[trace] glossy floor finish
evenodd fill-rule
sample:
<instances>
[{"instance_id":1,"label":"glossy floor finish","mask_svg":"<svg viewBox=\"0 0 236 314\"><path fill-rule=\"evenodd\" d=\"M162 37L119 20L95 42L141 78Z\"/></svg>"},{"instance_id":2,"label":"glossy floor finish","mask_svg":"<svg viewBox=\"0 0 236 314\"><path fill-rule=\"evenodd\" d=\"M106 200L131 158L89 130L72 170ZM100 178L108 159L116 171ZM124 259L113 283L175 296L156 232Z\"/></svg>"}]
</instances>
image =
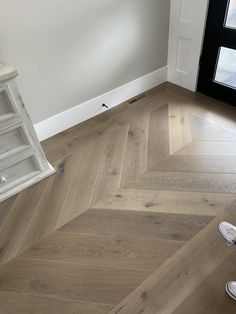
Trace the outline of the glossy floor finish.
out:
<instances>
[{"instance_id":1,"label":"glossy floor finish","mask_svg":"<svg viewBox=\"0 0 236 314\"><path fill-rule=\"evenodd\" d=\"M235 205L236 189L236 109L201 95L192 93L170 84L165 84L112 110L45 141L43 145L48 158L58 170L56 174L14 197L0 204L0 313L22 314L27 313L60 314L151 313L235 313L236 304L225 295L224 288L225 281L235 279L236 252L225 244L217 233L217 223L223 219L236 223Z\"/></svg>"}]
</instances>

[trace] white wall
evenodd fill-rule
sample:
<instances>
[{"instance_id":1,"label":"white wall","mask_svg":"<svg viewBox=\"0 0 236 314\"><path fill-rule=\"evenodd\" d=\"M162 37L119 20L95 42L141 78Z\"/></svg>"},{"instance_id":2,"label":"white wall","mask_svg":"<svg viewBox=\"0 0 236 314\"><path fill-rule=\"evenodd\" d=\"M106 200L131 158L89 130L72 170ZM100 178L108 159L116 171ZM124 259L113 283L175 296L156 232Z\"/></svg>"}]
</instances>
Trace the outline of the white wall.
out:
<instances>
[{"instance_id":1,"label":"white wall","mask_svg":"<svg viewBox=\"0 0 236 314\"><path fill-rule=\"evenodd\" d=\"M18 83L28 110L34 123L39 122L115 88L119 86L165 66L167 62L169 16L169 0L46 0L0 0L1 7L0 14L0 54L16 66L20 73Z\"/></svg>"}]
</instances>

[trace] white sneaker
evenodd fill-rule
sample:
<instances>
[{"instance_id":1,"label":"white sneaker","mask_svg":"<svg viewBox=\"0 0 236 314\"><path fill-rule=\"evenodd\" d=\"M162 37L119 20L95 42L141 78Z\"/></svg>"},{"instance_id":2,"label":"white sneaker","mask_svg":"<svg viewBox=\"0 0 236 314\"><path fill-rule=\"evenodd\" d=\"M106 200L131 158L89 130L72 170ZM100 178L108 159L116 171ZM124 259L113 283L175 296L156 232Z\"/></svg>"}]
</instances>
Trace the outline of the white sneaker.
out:
<instances>
[{"instance_id":1,"label":"white sneaker","mask_svg":"<svg viewBox=\"0 0 236 314\"><path fill-rule=\"evenodd\" d=\"M227 241L228 244L236 246L236 227L233 225L227 222L224 221L219 224L218 229L223 238Z\"/></svg>"},{"instance_id":2,"label":"white sneaker","mask_svg":"<svg viewBox=\"0 0 236 314\"><path fill-rule=\"evenodd\" d=\"M235 281L230 281L232 282L228 282L226 285L226 291L230 297L236 301L236 283Z\"/></svg>"}]
</instances>

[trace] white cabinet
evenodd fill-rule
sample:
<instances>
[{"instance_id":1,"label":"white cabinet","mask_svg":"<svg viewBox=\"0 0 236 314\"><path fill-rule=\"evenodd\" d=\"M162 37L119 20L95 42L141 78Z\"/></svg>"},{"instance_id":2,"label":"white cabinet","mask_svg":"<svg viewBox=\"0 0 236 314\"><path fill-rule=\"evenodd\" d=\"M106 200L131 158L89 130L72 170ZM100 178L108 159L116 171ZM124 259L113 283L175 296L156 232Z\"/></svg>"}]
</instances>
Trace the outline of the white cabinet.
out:
<instances>
[{"instance_id":1,"label":"white cabinet","mask_svg":"<svg viewBox=\"0 0 236 314\"><path fill-rule=\"evenodd\" d=\"M2 201L26 188L52 174L55 172L53 168L47 160L34 130L31 120L26 110L14 78L18 75L16 69L1 59L0 60L0 201Z\"/></svg>"}]
</instances>

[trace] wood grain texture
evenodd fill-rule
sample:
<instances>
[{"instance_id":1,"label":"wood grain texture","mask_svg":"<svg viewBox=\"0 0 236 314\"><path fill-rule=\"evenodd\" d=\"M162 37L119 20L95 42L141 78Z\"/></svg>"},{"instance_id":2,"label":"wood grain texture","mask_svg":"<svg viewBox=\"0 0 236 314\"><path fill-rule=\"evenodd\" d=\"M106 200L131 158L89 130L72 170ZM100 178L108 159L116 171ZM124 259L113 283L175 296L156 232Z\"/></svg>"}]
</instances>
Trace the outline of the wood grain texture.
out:
<instances>
[{"instance_id":1,"label":"wood grain texture","mask_svg":"<svg viewBox=\"0 0 236 314\"><path fill-rule=\"evenodd\" d=\"M35 246L23 254L22 256L27 258L34 259L49 260L67 262L73 263L79 265L89 265L99 267L105 267L125 269L153 271L164 262L172 255L183 245L185 244L185 241L144 238L139 237L139 238L115 235L99 235L101 234L86 235L75 233L69 233L55 232L55 233L39 244Z\"/></svg>"},{"instance_id":2,"label":"wood grain texture","mask_svg":"<svg viewBox=\"0 0 236 314\"><path fill-rule=\"evenodd\" d=\"M147 164L147 170L152 168L161 161L169 157L169 129L168 104L150 113L149 132L148 141Z\"/></svg>"},{"instance_id":3,"label":"wood grain texture","mask_svg":"<svg viewBox=\"0 0 236 314\"><path fill-rule=\"evenodd\" d=\"M124 156L128 134L129 126L127 125L122 128L118 128L109 134L107 139L103 157L101 165L97 175L97 180L92 202L95 203L101 199L115 191L120 187L121 177L122 173L121 172L124 160Z\"/></svg>"},{"instance_id":4,"label":"wood grain texture","mask_svg":"<svg viewBox=\"0 0 236 314\"><path fill-rule=\"evenodd\" d=\"M58 217L61 213L63 206L64 201L69 192L71 183L71 178L73 178L76 168L82 157L82 152L77 152L76 154L68 158L68 156L56 164L56 174L48 179L47 186L39 202L33 217L30 225L24 237L20 250L21 252L25 250L38 241L42 238L51 233L55 230Z\"/></svg>"},{"instance_id":5,"label":"wood grain texture","mask_svg":"<svg viewBox=\"0 0 236 314\"><path fill-rule=\"evenodd\" d=\"M133 180L133 182L129 183L129 188L140 189L164 190L175 191L183 191L190 192L192 191L206 193L226 193L236 194L236 174L228 174L214 173L210 175L209 173L193 172L194 173L188 172L189 173L181 172L173 172L151 171L153 172L146 173L140 176Z\"/></svg>"},{"instance_id":6,"label":"wood grain texture","mask_svg":"<svg viewBox=\"0 0 236 314\"><path fill-rule=\"evenodd\" d=\"M7 262L13 258L19 253L19 249L24 238L38 204L46 188L47 182L43 181L33 186L19 195L13 203L12 207L0 229L0 261L2 264Z\"/></svg>"},{"instance_id":7,"label":"wood grain texture","mask_svg":"<svg viewBox=\"0 0 236 314\"><path fill-rule=\"evenodd\" d=\"M209 314L213 313L217 314L226 313L232 314L235 313L235 301L229 298L224 289L225 283L230 281L235 278L235 270L236 256L234 251L230 256L226 258L220 266L215 269L195 291L188 297L184 301L173 313L176 314L186 314L190 313L195 314L202 313Z\"/></svg>"},{"instance_id":8,"label":"wood grain texture","mask_svg":"<svg viewBox=\"0 0 236 314\"><path fill-rule=\"evenodd\" d=\"M3 314L59 314L107 314L112 308L112 306L93 303L77 302L76 301L62 300L55 298L39 297L31 295L20 294L12 292L8 292L0 291L0 306L1 304L0 313Z\"/></svg>"},{"instance_id":9,"label":"wood grain texture","mask_svg":"<svg viewBox=\"0 0 236 314\"><path fill-rule=\"evenodd\" d=\"M157 164L152 170L161 171L165 171L169 172L173 171L180 172L188 172L217 173L221 173L236 174L236 157L220 156L213 156L191 155L177 155L172 156L165 160L161 164Z\"/></svg>"},{"instance_id":10,"label":"wood grain texture","mask_svg":"<svg viewBox=\"0 0 236 314\"><path fill-rule=\"evenodd\" d=\"M6 218L12 207L17 197L17 195L16 195L12 197L3 202L0 203L0 229L1 227L4 223Z\"/></svg>"},{"instance_id":11,"label":"wood grain texture","mask_svg":"<svg viewBox=\"0 0 236 314\"><path fill-rule=\"evenodd\" d=\"M222 271L221 281L228 280L236 262L231 251L218 236L217 225L221 219L235 221L236 178L235 157L236 122L234 118L236 109L198 94L192 93L170 84L149 91L136 102L125 102L121 106L57 135L43 144L47 155L57 169L56 175L47 179L0 205L0 312L13 314L24 313L39 313L41 308L45 313L102 314L112 311L119 313L191 313L190 309L198 304L203 313L218 296L219 310L224 305L231 312L231 305L223 300L224 295L217 280L217 270ZM217 285L217 290L211 290L212 285Z\"/></svg>"},{"instance_id":12,"label":"wood grain texture","mask_svg":"<svg viewBox=\"0 0 236 314\"><path fill-rule=\"evenodd\" d=\"M140 211L92 209L75 219L58 230L60 232L78 232L82 234L120 235L139 238L144 238L174 240L185 241L189 240L212 220L213 217L209 216L170 214L166 214Z\"/></svg>"},{"instance_id":13,"label":"wood grain texture","mask_svg":"<svg viewBox=\"0 0 236 314\"><path fill-rule=\"evenodd\" d=\"M221 212L223 208L230 204L236 199L234 194L193 192L179 191L166 191L147 189L130 189L119 189L116 193L104 198L93 206L92 204L92 208L114 209L140 211L146 212L167 213L198 215L205 215L214 216Z\"/></svg>"},{"instance_id":14,"label":"wood grain texture","mask_svg":"<svg viewBox=\"0 0 236 314\"><path fill-rule=\"evenodd\" d=\"M170 150L170 154L174 154L175 153L183 147L191 143L192 139L191 129L189 119L189 114L187 110L184 110L184 108L181 102L176 101L176 99L172 100L172 98L168 99L169 114L169 136Z\"/></svg>"},{"instance_id":15,"label":"wood grain texture","mask_svg":"<svg viewBox=\"0 0 236 314\"><path fill-rule=\"evenodd\" d=\"M18 257L9 263L3 266L0 271L0 291L10 291L42 297L48 297L74 301L91 302L113 305L119 302L145 279L151 273L147 271L124 270L112 268L96 267L51 261L47 261L28 259Z\"/></svg>"},{"instance_id":16,"label":"wood grain texture","mask_svg":"<svg viewBox=\"0 0 236 314\"><path fill-rule=\"evenodd\" d=\"M219 267L232 253L234 249L227 247L218 234L217 228L219 221L231 218L228 214L224 213L217 217L197 235L191 240L175 254L164 264L160 267L134 291L116 307L109 313L127 313L131 314L142 313L152 314L157 313L163 313L167 314L171 313L203 283L209 275ZM235 217L232 222L236 222Z\"/></svg>"},{"instance_id":17,"label":"wood grain texture","mask_svg":"<svg viewBox=\"0 0 236 314\"><path fill-rule=\"evenodd\" d=\"M192 136L192 140L195 141L223 141L235 142L236 140L236 133L235 133L224 128L212 122L209 122L197 116L190 113L189 116L190 123Z\"/></svg>"},{"instance_id":18,"label":"wood grain texture","mask_svg":"<svg viewBox=\"0 0 236 314\"><path fill-rule=\"evenodd\" d=\"M73 179L70 183L70 189L63 201L63 206L59 216L56 224L57 228L69 221L83 212L90 207L95 186L97 175L98 170L100 166L102 156L104 151L105 143L105 138L95 144L91 144L86 147L83 151L81 159L77 166L74 170L74 174Z\"/></svg>"},{"instance_id":19,"label":"wood grain texture","mask_svg":"<svg viewBox=\"0 0 236 314\"><path fill-rule=\"evenodd\" d=\"M121 185L124 186L135 177L140 174L146 171L147 161L148 137L149 117L147 114L142 116L137 120L132 120L129 125L128 137L126 147L124 163L122 177Z\"/></svg>"},{"instance_id":20,"label":"wood grain texture","mask_svg":"<svg viewBox=\"0 0 236 314\"><path fill-rule=\"evenodd\" d=\"M194 155L213 156L230 156L235 157L236 155L236 151L235 142L229 141L231 142L225 142L215 141L213 142L206 141L202 142L198 142L192 143L182 148L175 154L180 155Z\"/></svg>"}]
</instances>

